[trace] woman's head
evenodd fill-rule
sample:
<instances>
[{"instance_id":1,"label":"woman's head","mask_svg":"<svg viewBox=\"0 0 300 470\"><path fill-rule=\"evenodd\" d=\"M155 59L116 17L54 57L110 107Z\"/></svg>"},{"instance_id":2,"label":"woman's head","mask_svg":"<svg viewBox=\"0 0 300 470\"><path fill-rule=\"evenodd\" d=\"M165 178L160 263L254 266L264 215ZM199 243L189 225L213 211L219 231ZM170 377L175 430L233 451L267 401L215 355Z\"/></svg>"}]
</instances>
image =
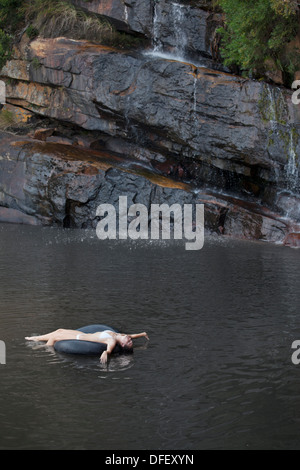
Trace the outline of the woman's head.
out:
<instances>
[{"instance_id":1,"label":"woman's head","mask_svg":"<svg viewBox=\"0 0 300 470\"><path fill-rule=\"evenodd\" d=\"M127 350L132 350L133 348L133 342L131 336L124 334L119 334L117 337L118 342L121 347Z\"/></svg>"}]
</instances>

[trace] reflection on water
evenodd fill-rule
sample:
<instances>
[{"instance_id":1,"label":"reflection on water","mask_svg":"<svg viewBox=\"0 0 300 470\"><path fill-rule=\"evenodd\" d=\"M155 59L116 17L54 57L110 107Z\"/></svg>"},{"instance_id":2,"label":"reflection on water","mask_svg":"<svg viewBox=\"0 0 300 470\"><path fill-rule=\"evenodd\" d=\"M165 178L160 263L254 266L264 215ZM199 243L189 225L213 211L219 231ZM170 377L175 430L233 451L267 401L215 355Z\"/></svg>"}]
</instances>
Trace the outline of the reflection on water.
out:
<instances>
[{"instance_id":1,"label":"reflection on water","mask_svg":"<svg viewBox=\"0 0 300 470\"><path fill-rule=\"evenodd\" d=\"M37 342L27 341L26 346L37 354L40 353L40 356L47 355L47 361L53 363L59 362L67 364L71 367L79 369L91 370L96 372L109 373L124 371L134 366L134 355L130 354L120 355L116 354L111 357L108 364L106 365L101 364L100 359L94 356L71 355L59 353L52 347L47 346L42 342ZM143 347L139 347L135 349L147 349Z\"/></svg>"},{"instance_id":2,"label":"reflection on water","mask_svg":"<svg viewBox=\"0 0 300 470\"><path fill-rule=\"evenodd\" d=\"M233 242L220 239L208 239L200 252L187 252L181 244L141 244L128 241L119 244L100 242L93 233L87 232L0 225L0 339L6 342L8 364L0 366L1 391L0 396L0 449L183 449L300 449L297 435L300 419L300 369L291 362L291 343L300 338L299 316L299 251L257 243ZM76 328L95 323L104 323L128 333L147 331L151 341L145 349L144 339L136 340L137 347L133 355L112 357L108 367L102 365L97 357L82 357L59 354L52 348L27 342L25 336L42 334L60 328Z\"/></svg>"}]
</instances>

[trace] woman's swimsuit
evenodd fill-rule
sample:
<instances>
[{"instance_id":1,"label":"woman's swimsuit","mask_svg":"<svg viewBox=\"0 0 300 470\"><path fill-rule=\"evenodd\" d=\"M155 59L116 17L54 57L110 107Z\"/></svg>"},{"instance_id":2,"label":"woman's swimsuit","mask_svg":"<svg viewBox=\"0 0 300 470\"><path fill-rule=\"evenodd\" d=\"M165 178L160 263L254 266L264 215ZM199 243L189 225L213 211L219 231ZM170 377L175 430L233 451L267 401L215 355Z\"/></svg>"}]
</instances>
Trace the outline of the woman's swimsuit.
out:
<instances>
[{"instance_id":1,"label":"woman's swimsuit","mask_svg":"<svg viewBox=\"0 0 300 470\"><path fill-rule=\"evenodd\" d=\"M108 332L104 331L100 333L99 334L99 339L111 339L112 337Z\"/></svg>"},{"instance_id":2,"label":"woman's swimsuit","mask_svg":"<svg viewBox=\"0 0 300 470\"><path fill-rule=\"evenodd\" d=\"M99 334L98 336L100 340L109 339L113 338L112 337L108 332L104 331L100 333ZM76 336L76 340L79 340L82 335L83 334L79 334Z\"/></svg>"}]
</instances>

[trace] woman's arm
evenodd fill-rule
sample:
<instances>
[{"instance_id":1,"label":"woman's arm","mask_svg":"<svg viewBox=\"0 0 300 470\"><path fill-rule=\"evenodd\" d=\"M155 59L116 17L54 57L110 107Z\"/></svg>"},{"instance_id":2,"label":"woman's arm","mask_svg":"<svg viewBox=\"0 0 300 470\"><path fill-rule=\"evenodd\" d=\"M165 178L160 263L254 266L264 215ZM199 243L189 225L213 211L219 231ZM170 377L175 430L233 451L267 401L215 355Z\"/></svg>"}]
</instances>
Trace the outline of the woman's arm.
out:
<instances>
[{"instance_id":1,"label":"woman's arm","mask_svg":"<svg viewBox=\"0 0 300 470\"><path fill-rule=\"evenodd\" d=\"M128 335L133 339L139 338L141 337L145 337L148 341L149 339L149 338L146 332L142 332L144 333L136 334Z\"/></svg>"},{"instance_id":2,"label":"woman's arm","mask_svg":"<svg viewBox=\"0 0 300 470\"><path fill-rule=\"evenodd\" d=\"M117 341L112 338L113 339L108 339L106 343L107 345L107 350L103 352L100 358L100 361L102 364L106 364L108 362L108 358L109 356L113 351L117 343Z\"/></svg>"}]
</instances>

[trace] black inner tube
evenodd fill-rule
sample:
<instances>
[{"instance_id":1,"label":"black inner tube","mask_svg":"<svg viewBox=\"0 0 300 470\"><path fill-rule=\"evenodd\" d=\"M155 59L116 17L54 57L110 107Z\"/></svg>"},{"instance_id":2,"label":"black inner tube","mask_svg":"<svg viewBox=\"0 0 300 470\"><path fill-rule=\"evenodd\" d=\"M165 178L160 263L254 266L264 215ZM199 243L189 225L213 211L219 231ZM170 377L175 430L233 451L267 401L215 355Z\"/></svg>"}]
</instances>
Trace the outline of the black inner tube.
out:
<instances>
[{"instance_id":1,"label":"black inner tube","mask_svg":"<svg viewBox=\"0 0 300 470\"><path fill-rule=\"evenodd\" d=\"M103 343L97 343L88 341L78 340L63 340L55 343L54 348L57 352L69 354L79 355L100 356L107 349L107 345ZM108 330L118 333L118 331L111 327L104 325L94 324L96 325L89 325L78 329L78 331L89 334L91 334ZM117 344L113 352L114 353L120 354L128 352L128 350L126 350Z\"/></svg>"}]
</instances>

